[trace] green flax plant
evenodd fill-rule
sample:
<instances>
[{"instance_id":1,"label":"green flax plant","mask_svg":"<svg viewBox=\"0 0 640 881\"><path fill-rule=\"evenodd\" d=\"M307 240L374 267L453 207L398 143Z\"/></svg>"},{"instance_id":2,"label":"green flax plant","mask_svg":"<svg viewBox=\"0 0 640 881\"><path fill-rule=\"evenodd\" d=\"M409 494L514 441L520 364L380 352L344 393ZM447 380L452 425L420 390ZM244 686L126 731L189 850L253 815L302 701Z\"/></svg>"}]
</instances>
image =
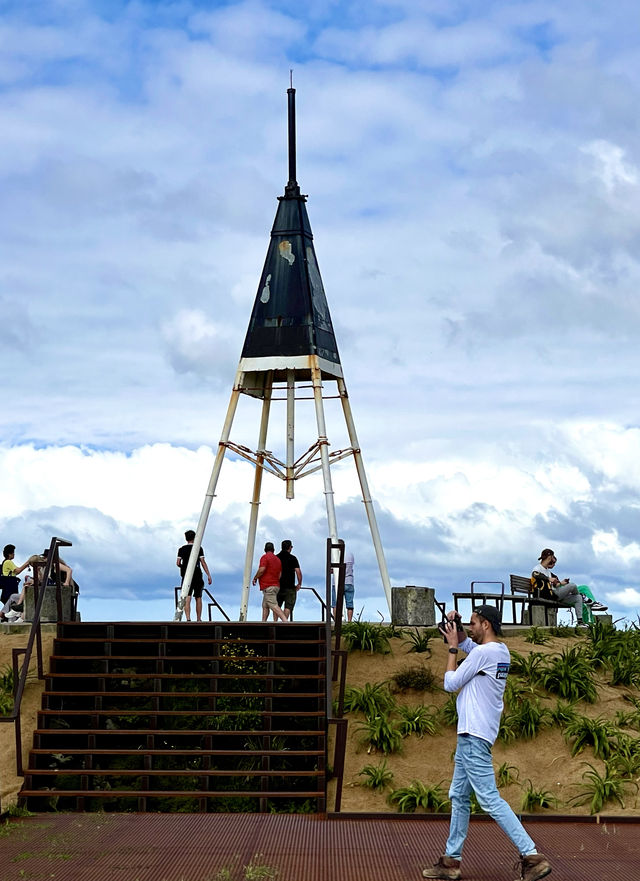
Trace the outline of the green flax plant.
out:
<instances>
[{"instance_id":1,"label":"green flax plant","mask_svg":"<svg viewBox=\"0 0 640 881\"><path fill-rule=\"evenodd\" d=\"M358 733L362 734L361 743L368 746L368 753L373 749L380 751L385 755L402 751L402 744L403 736L399 725L384 715L379 715L369 718L356 729Z\"/></svg>"},{"instance_id":2,"label":"green flax plant","mask_svg":"<svg viewBox=\"0 0 640 881\"><path fill-rule=\"evenodd\" d=\"M8 714L13 711L14 701L13 691L14 681L13 669L7 664L0 673L0 715Z\"/></svg>"},{"instance_id":3,"label":"green flax plant","mask_svg":"<svg viewBox=\"0 0 640 881\"><path fill-rule=\"evenodd\" d=\"M640 657L630 654L622 653L611 659L611 677L610 684L613 686L631 687L636 689L640 687Z\"/></svg>"},{"instance_id":4,"label":"green flax plant","mask_svg":"<svg viewBox=\"0 0 640 881\"><path fill-rule=\"evenodd\" d=\"M570 627L566 625L557 625L549 628L549 635L553 637L560 638L570 638L575 637L575 629Z\"/></svg>"},{"instance_id":5,"label":"green flax plant","mask_svg":"<svg viewBox=\"0 0 640 881\"><path fill-rule=\"evenodd\" d=\"M347 646L350 651L356 650L367 651L372 654L376 653L387 654L391 651L389 640L389 630L381 625L368 622L359 621L355 622L352 621L343 625L342 630L342 635Z\"/></svg>"},{"instance_id":6,"label":"green flax plant","mask_svg":"<svg viewBox=\"0 0 640 881\"><path fill-rule=\"evenodd\" d=\"M365 766L357 775L365 778L362 785L375 790L389 788L393 780L393 773L389 768L385 758L381 762L376 765L370 764Z\"/></svg>"},{"instance_id":7,"label":"green flax plant","mask_svg":"<svg viewBox=\"0 0 640 881\"><path fill-rule=\"evenodd\" d=\"M616 713L615 721L617 726L622 729L629 728L640 731L640 711L636 710L625 712L619 709Z\"/></svg>"},{"instance_id":8,"label":"green flax plant","mask_svg":"<svg viewBox=\"0 0 640 881\"><path fill-rule=\"evenodd\" d=\"M511 709L517 707L521 701L525 699L530 700L536 696L536 690L534 686L530 685L517 676L510 675L507 680L503 698L505 706Z\"/></svg>"},{"instance_id":9,"label":"green flax plant","mask_svg":"<svg viewBox=\"0 0 640 881\"><path fill-rule=\"evenodd\" d=\"M594 666L601 667L606 667L611 665L613 659L620 654L625 640L623 632L616 629L608 623L604 624L596 618L593 623L588 626L588 641L587 652Z\"/></svg>"},{"instance_id":10,"label":"green flax plant","mask_svg":"<svg viewBox=\"0 0 640 881\"><path fill-rule=\"evenodd\" d=\"M528 785L524 791L521 806L522 811L527 812L532 812L540 809L555 808L558 804L558 799L549 792L542 789L536 789L529 778Z\"/></svg>"},{"instance_id":11,"label":"green flax plant","mask_svg":"<svg viewBox=\"0 0 640 881\"><path fill-rule=\"evenodd\" d=\"M596 684L593 675L593 669L588 655L579 646L563 650L559 655L549 656L541 663L539 673L539 682L547 691L572 702L580 700L593 704L597 698Z\"/></svg>"},{"instance_id":12,"label":"green flax plant","mask_svg":"<svg viewBox=\"0 0 640 881\"><path fill-rule=\"evenodd\" d=\"M457 694L451 693L444 704L440 708L439 715L443 724L449 726L456 726L458 721L457 707L456 706Z\"/></svg>"},{"instance_id":13,"label":"green flax plant","mask_svg":"<svg viewBox=\"0 0 640 881\"><path fill-rule=\"evenodd\" d=\"M443 780L439 784L430 785L414 780L407 786L396 789L389 794L388 800L391 805L397 805L399 813L413 813L419 808L427 812L442 813L448 805L448 799L442 787Z\"/></svg>"},{"instance_id":14,"label":"green flax plant","mask_svg":"<svg viewBox=\"0 0 640 881\"><path fill-rule=\"evenodd\" d=\"M616 734L615 724L601 715L593 719L588 717L578 716L565 726L564 735L567 742L573 741L571 751L572 756L579 755L588 745L593 748L594 756L605 760L609 757Z\"/></svg>"},{"instance_id":15,"label":"green flax plant","mask_svg":"<svg viewBox=\"0 0 640 881\"><path fill-rule=\"evenodd\" d=\"M533 697L523 697L508 714L505 726L512 730L516 738L527 740L535 738L542 730L550 725L550 715L548 709L541 707L539 698Z\"/></svg>"},{"instance_id":16,"label":"green flax plant","mask_svg":"<svg viewBox=\"0 0 640 881\"><path fill-rule=\"evenodd\" d=\"M580 792L569 800L569 804L581 805L589 803L590 814L596 814L601 812L605 804L615 801L624 809L623 796L628 785L634 785L637 792L637 784L623 780L609 763L605 763L605 768L602 774L590 763L583 763L590 769L583 774L583 783L579 784Z\"/></svg>"},{"instance_id":17,"label":"green flax plant","mask_svg":"<svg viewBox=\"0 0 640 881\"><path fill-rule=\"evenodd\" d=\"M408 652L425 653L430 657L432 653L432 651L429 645L433 635L423 630L422 634L417 626L413 631L407 631L406 634L405 644L409 645Z\"/></svg>"},{"instance_id":18,"label":"green flax plant","mask_svg":"<svg viewBox=\"0 0 640 881\"><path fill-rule=\"evenodd\" d=\"M540 627L532 626L525 636L525 642L536 645L547 645L550 641L550 637L548 633Z\"/></svg>"},{"instance_id":19,"label":"green flax plant","mask_svg":"<svg viewBox=\"0 0 640 881\"><path fill-rule=\"evenodd\" d=\"M511 765L507 762L503 762L498 768L496 772L496 780L498 788L503 788L517 782L519 776L519 772L516 766Z\"/></svg>"},{"instance_id":20,"label":"green flax plant","mask_svg":"<svg viewBox=\"0 0 640 881\"><path fill-rule=\"evenodd\" d=\"M384 714L395 709L395 701L386 682L379 682L375 683L367 683L361 688L355 686L345 688L344 708L346 712L361 712L368 717Z\"/></svg>"},{"instance_id":21,"label":"green flax plant","mask_svg":"<svg viewBox=\"0 0 640 881\"><path fill-rule=\"evenodd\" d=\"M540 678L540 670L545 658L544 654L540 652L531 652L528 656L524 656L515 651L511 651L511 662L510 673L528 681L532 685L536 685Z\"/></svg>"},{"instance_id":22,"label":"green flax plant","mask_svg":"<svg viewBox=\"0 0 640 881\"><path fill-rule=\"evenodd\" d=\"M567 703L558 698L555 707L548 708L549 718L551 725L556 726L562 729L568 724L577 718L577 713L572 702Z\"/></svg>"},{"instance_id":23,"label":"green flax plant","mask_svg":"<svg viewBox=\"0 0 640 881\"><path fill-rule=\"evenodd\" d=\"M415 734L421 738L426 734L433 735L438 731L439 726L437 709L421 705L413 707L405 706L400 706L398 710L400 717L400 731L405 737L411 734Z\"/></svg>"},{"instance_id":24,"label":"green flax plant","mask_svg":"<svg viewBox=\"0 0 640 881\"><path fill-rule=\"evenodd\" d=\"M635 737L631 737L624 732L617 732L611 744L611 749L609 761L610 766L623 778L638 778L640 775L640 741Z\"/></svg>"},{"instance_id":25,"label":"green flax plant","mask_svg":"<svg viewBox=\"0 0 640 881\"><path fill-rule=\"evenodd\" d=\"M512 743L517 738L517 732L512 717L508 714L503 713L500 720L497 739L503 743L506 744Z\"/></svg>"}]
</instances>

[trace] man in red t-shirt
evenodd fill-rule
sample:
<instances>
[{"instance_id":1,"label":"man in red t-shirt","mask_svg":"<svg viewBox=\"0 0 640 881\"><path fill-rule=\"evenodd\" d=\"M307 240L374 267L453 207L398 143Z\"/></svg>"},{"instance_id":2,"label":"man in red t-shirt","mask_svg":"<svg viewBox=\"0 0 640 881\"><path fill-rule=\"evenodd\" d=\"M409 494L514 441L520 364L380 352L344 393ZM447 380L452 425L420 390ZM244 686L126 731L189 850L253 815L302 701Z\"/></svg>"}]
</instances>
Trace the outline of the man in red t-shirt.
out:
<instances>
[{"instance_id":1,"label":"man in red t-shirt","mask_svg":"<svg viewBox=\"0 0 640 881\"><path fill-rule=\"evenodd\" d=\"M288 621L288 619L277 603L277 596L279 589L282 566L280 560L274 553L274 546L273 542L267 542L264 547L265 552L260 560L258 568L252 582L254 586L259 579L262 595L262 622L268 621L269 611L273 611L275 617L282 621Z\"/></svg>"}]
</instances>

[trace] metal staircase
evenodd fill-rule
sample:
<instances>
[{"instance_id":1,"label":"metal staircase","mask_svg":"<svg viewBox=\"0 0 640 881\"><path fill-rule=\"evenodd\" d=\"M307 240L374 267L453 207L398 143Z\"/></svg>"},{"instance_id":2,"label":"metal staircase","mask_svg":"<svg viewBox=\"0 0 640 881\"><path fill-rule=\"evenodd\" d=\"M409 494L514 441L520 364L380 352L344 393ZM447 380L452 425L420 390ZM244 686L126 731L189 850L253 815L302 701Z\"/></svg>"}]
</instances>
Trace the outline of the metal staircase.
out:
<instances>
[{"instance_id":1,"label":"metal staircase","mask_svg":"<svg viewBox=\"0 0 640 881\"><path fill-rule=\"evenodd\" d=\"M327 688L330 684L325 624L218 623L60 623L20 800L34 811L269 812L326 812Z\"/></svg>"}]
</instances>

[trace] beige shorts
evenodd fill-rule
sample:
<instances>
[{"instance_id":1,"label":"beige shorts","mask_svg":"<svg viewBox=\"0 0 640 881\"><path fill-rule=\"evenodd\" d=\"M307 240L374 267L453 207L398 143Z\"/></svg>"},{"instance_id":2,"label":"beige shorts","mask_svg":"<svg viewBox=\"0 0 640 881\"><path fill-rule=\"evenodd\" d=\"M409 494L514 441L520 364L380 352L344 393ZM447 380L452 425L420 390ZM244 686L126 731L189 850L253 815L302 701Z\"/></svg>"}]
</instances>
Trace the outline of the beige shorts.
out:
<instances>
[{"instance_id":1,"label":"beige shorts","mask_svg":"<svg viewBox=\"0 0 640 881\"><path fill-rule=\"evenodd\" d=\"M277 597L279 589L279 586L275 585L266 588L262 591L263 595L262 600L262 608L270 609L279 608L277 601Z\"/></svg>"}]
</instances>

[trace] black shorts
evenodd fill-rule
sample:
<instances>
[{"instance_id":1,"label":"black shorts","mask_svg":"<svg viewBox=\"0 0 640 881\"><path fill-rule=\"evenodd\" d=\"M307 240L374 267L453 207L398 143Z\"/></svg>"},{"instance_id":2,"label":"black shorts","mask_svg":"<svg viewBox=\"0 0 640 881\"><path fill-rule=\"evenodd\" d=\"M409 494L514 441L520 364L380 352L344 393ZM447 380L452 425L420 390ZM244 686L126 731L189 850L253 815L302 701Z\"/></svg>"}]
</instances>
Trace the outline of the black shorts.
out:
<instances>
[{"instance_id":1,"label":"black shorts","mask_svg":"<svg viewBox=\"0 0 640 881\"><path fill-rule=\"evenodd\" d=\"M202 597L204 586L204 582L202 578L198 579L197 580L194 575L190 588L188 595L196 598L197 599Z\"/></svg>"},{"instance_id":2,"label":"black shorts","mask_svg":"<svg viewBox=\"0 0 640 881\"><path fill-rule=\"evenodd\" d=\"M277 598L278 605L282 607L284 603L285 608L292 611L295 605L297 594L296 587L289 589L281 589L278 591Z\"/></svg>"}]
</instances>

